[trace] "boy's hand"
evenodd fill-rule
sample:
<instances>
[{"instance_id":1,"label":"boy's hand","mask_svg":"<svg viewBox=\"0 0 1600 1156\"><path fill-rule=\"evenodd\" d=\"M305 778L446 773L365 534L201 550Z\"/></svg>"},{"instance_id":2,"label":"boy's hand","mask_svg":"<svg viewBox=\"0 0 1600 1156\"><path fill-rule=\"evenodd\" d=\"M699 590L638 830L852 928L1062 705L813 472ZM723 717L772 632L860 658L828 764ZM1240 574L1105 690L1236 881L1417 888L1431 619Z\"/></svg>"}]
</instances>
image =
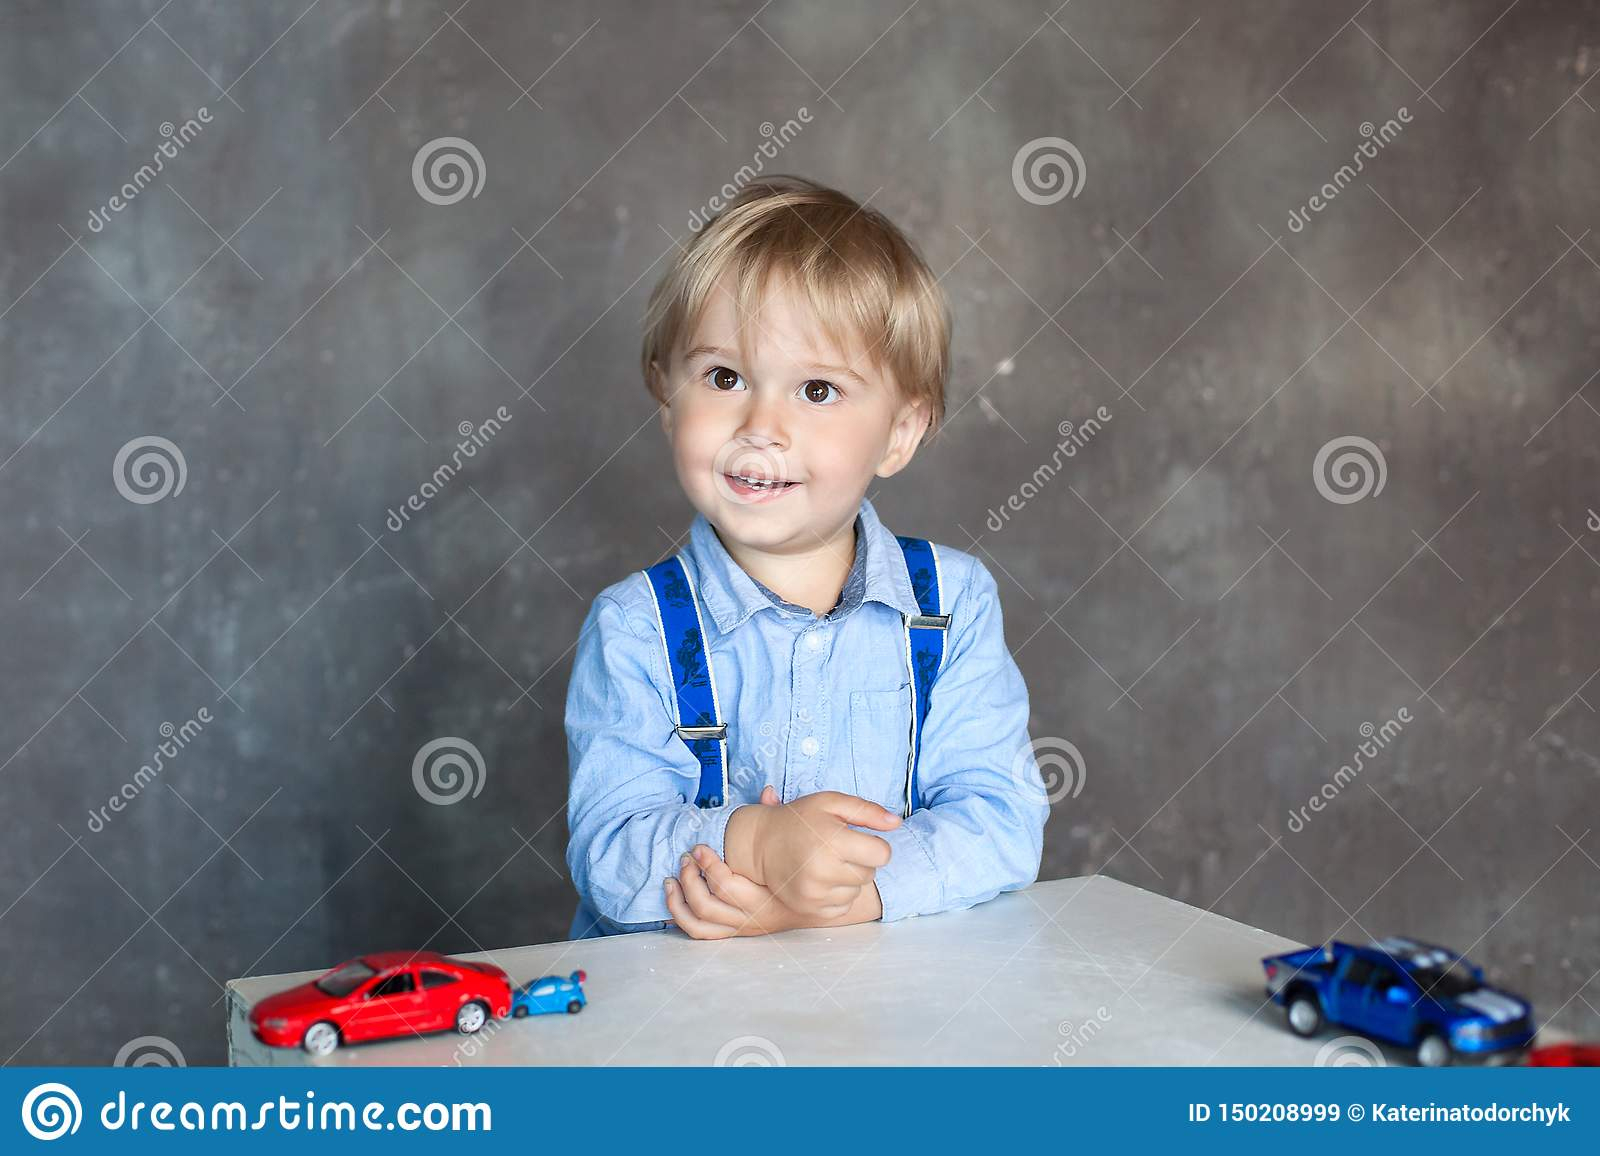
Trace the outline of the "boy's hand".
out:
<instances>
[{"instance_id":1,"label":"boy's hand","mask_svg":"<svg viewBox=\"0 0 1600 1156\"><path fill-rule=\"evenodd\" d=\"M711 848L701 844L682 857L679 876L665 880L666 902L675 925L695 939L721 939L770 933L806 925L803 918L777 900L768 889L733 871Z\"/></svg>"},{"instance_id":2,"label":"boy's hand","mask_svg":"<svg viewBox=\"0 0 1600 1156\"><path fill-rule=\"evenodd\" d=\"M738 808L730 819L725 837L729 864L765 889L781 904L804 918L826 920L846 915L858 901L863 887L873 882L876 869L888 863L891 851L886 841L850 828L854 825L889 831L900 825L901 817L865 799L833 791L818 792L783 805L769 785L762 793L762 806Z\"/></svg>"}]
</instances>

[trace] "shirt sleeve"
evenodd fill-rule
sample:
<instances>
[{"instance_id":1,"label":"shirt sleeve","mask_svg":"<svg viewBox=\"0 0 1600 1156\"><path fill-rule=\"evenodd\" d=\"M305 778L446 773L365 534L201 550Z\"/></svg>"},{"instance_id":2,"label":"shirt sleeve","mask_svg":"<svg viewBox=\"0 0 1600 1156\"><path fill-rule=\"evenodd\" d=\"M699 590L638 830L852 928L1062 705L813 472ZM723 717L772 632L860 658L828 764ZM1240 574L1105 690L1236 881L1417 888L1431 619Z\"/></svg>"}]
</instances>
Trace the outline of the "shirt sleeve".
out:
<instances>
[{"instance_id":1,"label":"shirt sleeve","mask_svg":"<svg viewBox=\"0 0 1600 1156\"><path fill-rule=\"evenodd\" d=\"M1026 686L1005 642L996 583L981 562L972 558L973 573L961 598L952 607L952 630L943 667L935 682L923 729L918 778L923 804L891 832L873 832L891 844L891 861L875 873L885 923L914 915L971 907L1006 891L1025 887L1037 878L1049 805L1028 734L1029 709Z\"/></svg>"},{"instance_id":2,"label":"shirt sleeve","mask_svg":"<svg viewBox=\"0 0 1600 1156\"><path fill-rule=\"evenodd\" d=\"M612 932L654 930L669 921L662 882L678 872L680 855L702 842L723 856L725 828L733 807L701 808L695 804L701 766L674 730L670 681L660 638L636 634L620 601L604 593L596 599L581 629L564 711L569 757L568 845L566 859L576 889Z\"/></svg>"}]
</instances>

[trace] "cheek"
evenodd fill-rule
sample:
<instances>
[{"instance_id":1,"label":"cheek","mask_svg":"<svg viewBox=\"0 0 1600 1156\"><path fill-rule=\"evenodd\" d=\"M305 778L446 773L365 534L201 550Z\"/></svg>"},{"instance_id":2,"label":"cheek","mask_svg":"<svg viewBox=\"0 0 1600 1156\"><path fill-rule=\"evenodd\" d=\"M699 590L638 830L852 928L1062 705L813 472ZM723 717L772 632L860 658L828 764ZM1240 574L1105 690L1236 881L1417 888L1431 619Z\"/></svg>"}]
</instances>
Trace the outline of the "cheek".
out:
<instances>
[{"instance_id":1,"label":"cheek","mask_svg":"<svg viewBox=\"0 0 1600 1156\"><path fill-rule=\"evenodd\" d=\"M832 429L824 436L810 438L805 453L809 466L818 472L826 471L837 476L861 477L870 476L883 456L887 440L886 436L872 422L854 422Z\"/></svg>"},{"instance_id":2,"label":"cheek","mask_svg":"<svg viewBox=\"0 0 1600 1156\"><path fill-rule=\"evenodd\" d=\"M712 407L689 405L683 408L676 419L672 438L673 456L682 477L687 482L709 475L719 453L732 437L733 431L727 420Z\"/></svg>"}]
</instances>

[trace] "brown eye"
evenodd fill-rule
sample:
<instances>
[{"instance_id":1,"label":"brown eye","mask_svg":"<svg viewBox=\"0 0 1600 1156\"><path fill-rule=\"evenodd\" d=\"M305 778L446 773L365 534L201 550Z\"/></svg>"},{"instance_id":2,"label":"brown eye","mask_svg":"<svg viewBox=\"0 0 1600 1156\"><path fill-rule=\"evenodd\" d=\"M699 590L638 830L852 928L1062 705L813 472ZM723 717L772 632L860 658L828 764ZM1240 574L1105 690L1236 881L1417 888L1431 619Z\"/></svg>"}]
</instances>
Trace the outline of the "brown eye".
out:
<instances>
[{"instance_id":1,"label":"brown eye","mask_svg":"<svg viewBox=\"0 0 1600 1156\"><path fill-rule=\"evenodd\" d=\"M736 389L741 381L738 374L727 367L717 366L712 369L708 375L709 380L713 388L722 391L730 391Z\"/></svg>"},{"instance_id":2,"label":"brown eye","mask_svg":"<svg viewBox=\"0 0 1600 1156\"><path fill-rule=\"evenodd\" d=\"M831 404L836 400L837 388L830 382L819 380L809 380L801 387L806 400L819 405Z\"/></svg>"}]
</instances>

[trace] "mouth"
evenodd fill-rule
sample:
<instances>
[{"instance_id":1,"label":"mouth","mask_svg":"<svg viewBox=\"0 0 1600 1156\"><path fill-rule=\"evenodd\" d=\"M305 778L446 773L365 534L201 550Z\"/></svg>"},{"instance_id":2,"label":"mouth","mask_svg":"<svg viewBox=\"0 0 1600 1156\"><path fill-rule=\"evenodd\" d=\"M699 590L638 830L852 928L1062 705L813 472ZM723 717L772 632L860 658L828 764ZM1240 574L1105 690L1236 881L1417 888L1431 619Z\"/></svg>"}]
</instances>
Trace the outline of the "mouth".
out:
<instances>
[{"instance_id":1,"label":"mouth","mask_svg":"<svg viewBox=\"0 0 1600 1156\"><path fill-rule=\"evenodd\" d=\"M770 500L788 492L799 486L798 482L752 475L724 473L722 477L728 487L735 495L757 501Z\"/></svg>"}]
</instances>

